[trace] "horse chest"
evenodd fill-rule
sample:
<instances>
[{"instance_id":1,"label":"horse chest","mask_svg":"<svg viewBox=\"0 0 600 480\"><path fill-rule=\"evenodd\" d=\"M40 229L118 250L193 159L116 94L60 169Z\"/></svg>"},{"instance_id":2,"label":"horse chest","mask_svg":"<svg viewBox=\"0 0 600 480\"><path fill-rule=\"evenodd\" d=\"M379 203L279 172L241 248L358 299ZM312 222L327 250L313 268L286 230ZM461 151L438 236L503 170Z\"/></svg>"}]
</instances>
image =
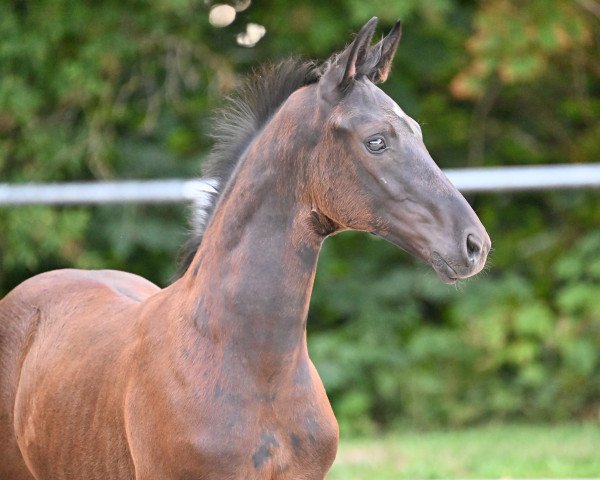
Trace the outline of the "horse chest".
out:
<instances>
[{"instance_id":1,"label":"horse chest","mask_svg":"<svg viewBox=\"0 0 600 480\"><path fill-rule=\"evenodd\" d=\"M209 424L208 419L189 432L187 437L196 459L200 462L198 471L214 473L214 478L273 479L322 479L333 461L337 448L338 433L336 423L329 406L294 400L277 400L257 402L252 399L236 399L230 402L216 403Z\"/></svg>"},{"instance_id":2,"label":"horse chest","mask_svg":"<svg viewBox=\"0 0 600 480\"><path fill-rule=\"evenodd\" d=\"M337 447L337 432L323 428L318 431L308 432L299 425L280 426L268 425L266 421L263 425L255 425L244 433L234 432L227 438L210 434L202 435L201 440L196 439L194 446L196 457L200 462L197 471L208 478L263 479L275 480L292 479L323 479L333 460Z\"/></svg>"},{"instance_id":3,"label":"horse chest","mask_svg":"<svg viewBox=\"0 0 600 480\"><path fill-rule=\"evenodd\" d=\"M156 390L134 395L130 420L130 436L132 452L138 474L147 470L149 478L158 470L162 471L160 478L171 479L311 479L322 479L333 462L337 448L338 434L337 424L321 383L306 357L304 365L277 388L262 389L261 383L248 376L244 377L231 370L225 376L209 366L205 372L197 371L190 375L189 370L176 374L182 376L176 389L172 382L166 396L159 398ZM193 378L212 378L211 385L194 386ZM160 443L160 448L148 450L149 437Z\"/></svg>"}]
</instances>

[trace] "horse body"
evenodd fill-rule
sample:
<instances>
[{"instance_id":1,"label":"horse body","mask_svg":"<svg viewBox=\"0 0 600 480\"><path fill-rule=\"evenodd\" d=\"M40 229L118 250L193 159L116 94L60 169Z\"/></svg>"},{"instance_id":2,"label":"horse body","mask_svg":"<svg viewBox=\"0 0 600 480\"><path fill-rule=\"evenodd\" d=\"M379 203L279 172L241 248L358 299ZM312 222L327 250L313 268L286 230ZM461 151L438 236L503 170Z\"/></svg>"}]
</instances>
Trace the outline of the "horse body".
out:
<instances>
[{"instance_id":1,"label":"horse body","mask_svg":"<svg viewBox=\"0 0 600 480\"><path fill-rule=\"evenodd\" d=\"M430 263L444 282L451 283L480 271L490 247L489 238L471 208L434 164L423 145L418 125L373 84L386 78L400 36L399 23L376 47L369 47L376 23L371 19L348 48L317 73L310 72L300 81L293 81L289 64L280 104L273 105L258 125L243 104L234 113L248 115L243 122L221 132L222 137L252 123L252 128L229 146L236 158L198 245L190 256L184 276L163 290L134 275L111 271L87 272L68 270L45 273L22 284L0 302L0 441L0 478L13 480L112 479L158 480L193 479L323 479L336 456L338 428L321 381L307 354L306 321L319 250L325 237L350 228L375 233Z\"/></svg>"},{"instance_id":2,"label":"horse body","mask_svg":"<svg viewBox=\"0 0 600 480\"><path fill-rule=\"evenodd\" d=\"M163 291L143 280L117 272L54 271L34 278L18 287L0 303L4 324L23 318L29 319L20 354L23 358L14 403L14 425L19 449L34 479L84 478L88 479L253 478L322 478L334 459L337 443L337 426L320 380L309 359L306 348L305 323L321 237L310 231L311 211L300 212L282 199L292 190L280 189L283 195L272 195L278 189L270 175L264 185L248 186L243 171L211 223L211 228L188 274ZM260 200L238 209L239 196L249 195ZM267 269L270 274L257 276L254 272ZM305 464L310 459L312 466L307 474Z\"/></svg>"},{"instance_id":3,"label":"horse body","mask_svg":"<svg viewBox=\"0 0 600 480\"><path fill-rule=\"evenodd\" d=\"M254 302L240 305L218 317L206 314L213 300L209 295L198 296L184 305L172 300L203 282L212 283L212 267L207 263L192 282L185 277L163 291L139 278L137 286L127 277L127 292L107 274L120 279L117 272L54 271L35 277L15 290L0 303L2 326L16 319L28 319L19 355L22 359L18 372L2 372L2 378L19 376L16 392L3 406L14 406L14 417L1 427L1 432L10 432L14 422L14 435L4 434L15 455L0 467L0 479L81 479L278 478L322 478L334 459L337 442L337 427L322 386L307 353L302 318L287 310L271 317L253 316L245 308L261 311ZM244 293L232 277L230 295L237 299L253 295L272 301L282 301L275 292L283 285L269 282ZM227 338L221 324L236 323L240 338ZM278 332L294 326L285 344L271 342ZM304 462L311 459L314 471L307 474ZM306 283L313 282L310 270L306 276ZM240 254L247 242L239 241ZM243 340L252 335L253 343Z\"/></svg>"}]
</instances>

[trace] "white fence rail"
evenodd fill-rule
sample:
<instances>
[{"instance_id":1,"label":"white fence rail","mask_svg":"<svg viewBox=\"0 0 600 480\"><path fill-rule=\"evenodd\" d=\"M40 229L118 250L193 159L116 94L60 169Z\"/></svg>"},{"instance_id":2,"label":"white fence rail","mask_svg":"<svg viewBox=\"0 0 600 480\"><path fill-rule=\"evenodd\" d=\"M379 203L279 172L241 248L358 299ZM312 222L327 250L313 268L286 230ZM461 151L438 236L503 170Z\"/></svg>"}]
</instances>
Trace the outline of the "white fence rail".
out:
<instances>
[{"instance_id":1,"label":"white fence rail","mask_svg":"<svg viewBox=\"0 0 600 480\"><path fill-rule=\"evenodd\" d=\"M136 203L178 203L192 201L195 192L202 188L202 180L169 179L165 180L95 182L88 182L53 184L0 184L0 206L37 205L68 205L91 204ZM444 171L457 188L464 193L489 192L505 192L583 188L600 188L600 164L588 164L586 165L560 165L448 169Z\"/></svg>"}]
</instances>

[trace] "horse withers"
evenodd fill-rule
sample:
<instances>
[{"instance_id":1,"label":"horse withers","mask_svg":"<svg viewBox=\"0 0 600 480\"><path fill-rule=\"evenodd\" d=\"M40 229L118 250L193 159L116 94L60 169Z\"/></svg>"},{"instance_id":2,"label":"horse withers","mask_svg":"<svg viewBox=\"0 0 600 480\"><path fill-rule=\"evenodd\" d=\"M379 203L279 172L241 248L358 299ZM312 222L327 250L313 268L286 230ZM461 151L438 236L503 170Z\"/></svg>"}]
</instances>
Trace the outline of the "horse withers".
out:
<instances>
[{"instance_id":1,"label":"horse withers","mask_svg":"<svg viewBox=\"0 0 600 480\"><path fill-rule=\"evenodd\" d=\"M443 282L452 283L481 271L490 247L489 237L470 206L434 163L424 145L420 126L376 85L387 78L400 37L399 23L377 44L371 45L377 19L367 22L349 46L320 66L291 59L260 71L220 115L214 127L215 145L204 170L208 179L198 191L195 235L188 246L182 277L163 290L135 275L113 271L59 270L41 274L21 284L0 301L0 479L8 480L324 479L337 451L338 427L320 379L306 352L306 319L319 251L325 237L349 229L375 233L431 265Z\"/></svg>"}]
</instances>

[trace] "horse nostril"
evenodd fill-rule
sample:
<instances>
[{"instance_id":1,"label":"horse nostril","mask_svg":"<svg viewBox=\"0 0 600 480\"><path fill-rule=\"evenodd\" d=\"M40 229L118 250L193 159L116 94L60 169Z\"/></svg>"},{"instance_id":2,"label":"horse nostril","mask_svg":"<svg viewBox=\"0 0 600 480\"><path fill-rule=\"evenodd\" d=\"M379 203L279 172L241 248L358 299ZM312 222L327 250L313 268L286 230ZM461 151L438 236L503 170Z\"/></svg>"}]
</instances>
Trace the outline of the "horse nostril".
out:
<instances>
[{"instance_id":1,"label":"horse nostril","mask_svg":"<svg viewBox=\"0 0 600 480\"><path fill-rule=\"evenodd\" d=\"M481 241L475 236L472 234L467 235L466 243L467 257L470 263L474 264L480 257L481 253L482 247Z\"/></svg>"}]
</instances>

